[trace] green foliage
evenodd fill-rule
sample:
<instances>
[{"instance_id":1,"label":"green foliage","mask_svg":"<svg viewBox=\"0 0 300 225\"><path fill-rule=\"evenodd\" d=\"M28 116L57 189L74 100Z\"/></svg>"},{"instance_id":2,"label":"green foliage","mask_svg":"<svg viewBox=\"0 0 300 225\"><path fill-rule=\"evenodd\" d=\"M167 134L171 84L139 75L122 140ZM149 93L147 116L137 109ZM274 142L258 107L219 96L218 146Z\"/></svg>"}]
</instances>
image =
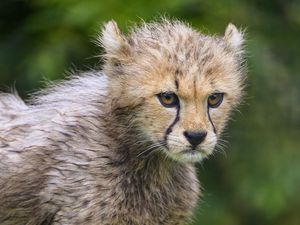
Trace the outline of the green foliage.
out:
<instances>
[{"instance_id":1,"label":"green foliage","mask_svg":"<svg viewBox=\"0 0 300 225\"><path fill-rule=\"evenodd\" d=\"M74 0L0 0L0 83L9 86L15 85L20 94L24 97L32 90L40 87L44 79L61 79L65 71L74 68L85 70L91 67L99 67L102 59L90 56L99 55L102 50L90 41L96 38L102 23L111 19L115 19L124 31L134 22L139 22L142 18L147 21L161 15L166 15L184 20L206 33L223 33L227 23L231 22L247 30L247 57L249 74L246 100L240 111L235 116L226 135L228 142L225 154L219 154L204 163L199 169L199 176L205 190L203 200L196 214L193 224L252 225L296 225L300 223L300 199L298 195L300 188L300 111L299 103L300 95L300 63L299 65L300 51L299 39L300 33L300 1L234 0L212 1L206 0L130 0L126 1L114 0L107 1L93 0L86 1Z\"/></svg>"}]
</instances>

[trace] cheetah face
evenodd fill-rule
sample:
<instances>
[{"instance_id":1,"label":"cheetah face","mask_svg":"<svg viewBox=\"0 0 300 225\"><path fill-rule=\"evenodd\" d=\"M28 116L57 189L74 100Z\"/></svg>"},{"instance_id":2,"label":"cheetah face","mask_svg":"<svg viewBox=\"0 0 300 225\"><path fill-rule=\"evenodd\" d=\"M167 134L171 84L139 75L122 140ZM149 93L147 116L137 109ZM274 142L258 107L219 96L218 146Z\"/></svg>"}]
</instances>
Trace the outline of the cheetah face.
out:
<instances>
[{"instance_id":1,"label":"cheetah face","mask_svg":"<svg viewBox=\"0 0 300 225\"><path fill-rule=\"evenodd\" d=\"M168 157L180 162L194 162L199 161L213 153L216 146L220 141L220 137L232 110L238 105L241 100L243 87L243 71L241 65L241 51L242 35L231 23L227 28L224 37L209 37L195 31L183 23L165 21L161 23L149 24L135 30L127 37L121 34L114 22L109 23L103 32L102 43L106 51L106 57L107 61L105 71L109 77L111 86L110 95L118 99L117 104L119 108L126 107L132 109L130 121L126 126L134 132L136 143L148 143L141 148L139 155L147 154L155 152L161 152Z\"/></svg>"}]
</instances>

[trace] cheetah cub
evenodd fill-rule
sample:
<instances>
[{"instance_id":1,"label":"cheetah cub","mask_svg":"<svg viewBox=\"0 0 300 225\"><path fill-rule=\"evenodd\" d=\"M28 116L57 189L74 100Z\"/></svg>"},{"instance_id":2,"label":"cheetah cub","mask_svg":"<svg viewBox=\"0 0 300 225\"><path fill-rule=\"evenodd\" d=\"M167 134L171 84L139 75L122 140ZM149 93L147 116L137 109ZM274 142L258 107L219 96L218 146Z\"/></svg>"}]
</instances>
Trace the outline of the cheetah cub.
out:
<instances>
[{"instance_id":1,"label":"cheetah cub","mask_svg":"<svg viewBox=\"0 0 300 225\"><path fill-rule=\"evenodd\" d=\"M0 93L0 225L181 225L186 223L191 217L200 193L194 163L212 154L231 111L241 102L244 76L242 52L243 35L234 25L229 24L223 37L207 36L196 31L182 22L163 19L159 22L146 23L134 28L127 36L121 33L114 21L107 22L98 41L105 50L103 71L91 71L52 85L36 94L26 104L15 94Z\"/></svg>"}]
</instances>

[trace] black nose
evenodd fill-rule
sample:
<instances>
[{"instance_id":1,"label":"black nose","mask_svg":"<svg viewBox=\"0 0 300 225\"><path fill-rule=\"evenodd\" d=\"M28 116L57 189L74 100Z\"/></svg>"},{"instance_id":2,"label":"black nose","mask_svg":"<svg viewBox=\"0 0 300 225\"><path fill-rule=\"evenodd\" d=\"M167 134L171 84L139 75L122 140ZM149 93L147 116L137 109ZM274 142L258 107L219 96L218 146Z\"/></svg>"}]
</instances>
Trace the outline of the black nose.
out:
<instances>
[{"instance_id":1,"label":"black nose","mask_svg":"<svg viewBox=\"0 0 300 225\"><path fill-rule=\"evenodd\" d=\"M183 133L184 135L193 147L195 147L204 141L205 137L207 136L207 132L194 132L186 131Z\"/></svg>"}]
</instances>

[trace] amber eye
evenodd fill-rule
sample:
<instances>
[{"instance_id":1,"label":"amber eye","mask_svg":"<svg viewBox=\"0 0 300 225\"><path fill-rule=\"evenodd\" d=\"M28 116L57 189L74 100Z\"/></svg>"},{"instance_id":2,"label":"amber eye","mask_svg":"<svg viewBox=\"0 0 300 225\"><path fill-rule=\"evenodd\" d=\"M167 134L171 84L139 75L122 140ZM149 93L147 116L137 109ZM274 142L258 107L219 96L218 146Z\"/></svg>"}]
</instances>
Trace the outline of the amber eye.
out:
<instances>
[{"instance_id":1,"label":"amber eye","mask_svg":"<svg viewBox=\"0 0 300 225\"><path fill-rule=\"evenodd\" d=\"M161 104L165 107L170 108L175 107L179 105L179 101L178 97L175 93L171 92L162 92L164 93L159 93L157 96Z\"/></svg>"},{"instance_id":2,"label":"amber eye","mask_svg":"<svg viewBox=\"0 0 300 225\"><path fill-rule=\"evenodd\" d=\"M211 108L215 108L219 107L223 100L224 94L225 93L215 93L211 95L208 98L208 106Z\"/></svg>"}]
</instances>

